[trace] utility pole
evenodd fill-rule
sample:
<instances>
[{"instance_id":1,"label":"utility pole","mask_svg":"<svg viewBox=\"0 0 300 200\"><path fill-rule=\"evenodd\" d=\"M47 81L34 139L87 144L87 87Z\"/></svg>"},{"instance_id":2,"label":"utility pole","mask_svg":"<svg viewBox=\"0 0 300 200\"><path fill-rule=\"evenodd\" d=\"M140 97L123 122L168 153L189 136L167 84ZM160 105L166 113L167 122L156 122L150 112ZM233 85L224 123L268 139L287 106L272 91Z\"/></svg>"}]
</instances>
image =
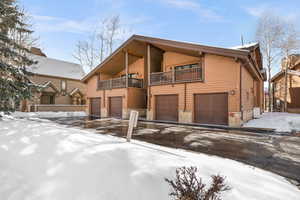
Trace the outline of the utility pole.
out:
<instances>
[{"instance_id":1,"label":"utility pole","mask_svg":"<svg viewBox=\"0 0 300 200\"><path fill-rule=\"evenodd\" d=\"M244 45L244 39L242 33L241 35L241 43L243 47Z\"/></svg>"}]
</instances>

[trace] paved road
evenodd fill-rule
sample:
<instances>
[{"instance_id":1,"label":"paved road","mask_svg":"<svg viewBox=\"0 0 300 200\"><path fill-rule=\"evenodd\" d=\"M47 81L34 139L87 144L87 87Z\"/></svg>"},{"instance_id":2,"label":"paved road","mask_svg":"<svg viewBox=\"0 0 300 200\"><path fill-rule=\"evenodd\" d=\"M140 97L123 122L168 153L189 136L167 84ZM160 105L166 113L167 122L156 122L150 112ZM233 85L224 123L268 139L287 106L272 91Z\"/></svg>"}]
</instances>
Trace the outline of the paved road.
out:
<instances>
[{"instance_id":1,"label":"paved road","mask_svg":"<svg viewBox=\"0 0 300 200\"><path fill-rule=\"evenodd\" d=\"M263 169L268 170L288 178L295 180L300 184L300 137L291 136L269 135L258 133L254 133L234 131L228 131L195 127L153 123L140 122L132 138L144 141L165 146L179 148L215 155L240 161ZM57 123L72 126L78 126L82 128L87 128L94 129L97 133L114 135L121 137L125 137L127 132L127 121L107 119L93 122L75 119L62 119L51 119Z\"/></svg>"}]
</instances>

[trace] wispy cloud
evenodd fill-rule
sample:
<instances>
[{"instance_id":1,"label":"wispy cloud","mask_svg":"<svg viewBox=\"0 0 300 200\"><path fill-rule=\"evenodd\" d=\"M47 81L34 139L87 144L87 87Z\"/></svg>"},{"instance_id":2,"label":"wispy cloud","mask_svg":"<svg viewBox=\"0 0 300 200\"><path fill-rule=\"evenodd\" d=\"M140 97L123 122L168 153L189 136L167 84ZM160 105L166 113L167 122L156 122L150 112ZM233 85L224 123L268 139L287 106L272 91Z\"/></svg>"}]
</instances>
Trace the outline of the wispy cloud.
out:
<instances>
[{"instance_id":1,"label":"wispy cloud","mask_svg":"<svg viewBox=\"0 0 300 200\"><path fill-rule=\"evenodd\" d=\"M262 5L258 5L254 7L246 7L244 8L248 14L254 17L259 17L265 12L269 10L271 10L270 6L263 4Z\"/></svg>"},{"instance_id":2,"label":"wispy cloud","mask_svg":"<svg viewBox=\"0 0 300 200\"><path fill-rule=\"evenodd\" d=\"M96 20L89 19L79 20L70 19L51 16L37 15L32 15L32 18L34 22L36 30L39 32L62 32L79 33L83 33L90 32L92 28L96 22Z\"/></svg>"},{"instance_id":3,"label":"wispy cloud","mask_svg":"<svg viewBox=\"0 0 300 200\"><path fill-rule=\"evenodd\" d=\"M203 7L202 4L199 3L199 1L191 0L160 0L161 2L166 4L167 5L175 7L181 9L190 10L197 14L201 15L200 16L210 20L218 21L222 21L223 19L223 17L215 12L214 10L206 7Z\"/></svg>"},{"instance_id":4,"label":"wispy cloud","mask_svg":"<svg viewBox=\"0 0 300 200\"><path fill-rule=\"evenodd\" d=\"M254 17L260 17L265 13L269 13L274 15L281 16L284 20L297 22L298 23L299 16L298 12L295 12L291 11L284 7L280 7L272 5L266 4L261 4L254 7L244 7L244 10L250 15Z\"/></svg>"},{"instance_id":5,"label":"wispy cloud","mask_svg":"<svg viewBox=\"0 0 300 200\"><path fill-rule=\"evenodd\" d=\"M189 0L163 0L165 3L170 5L173 6L180 8L187 9L196 9L200 8L200 4L196 2Z\"/></svg>"}]
</instances>

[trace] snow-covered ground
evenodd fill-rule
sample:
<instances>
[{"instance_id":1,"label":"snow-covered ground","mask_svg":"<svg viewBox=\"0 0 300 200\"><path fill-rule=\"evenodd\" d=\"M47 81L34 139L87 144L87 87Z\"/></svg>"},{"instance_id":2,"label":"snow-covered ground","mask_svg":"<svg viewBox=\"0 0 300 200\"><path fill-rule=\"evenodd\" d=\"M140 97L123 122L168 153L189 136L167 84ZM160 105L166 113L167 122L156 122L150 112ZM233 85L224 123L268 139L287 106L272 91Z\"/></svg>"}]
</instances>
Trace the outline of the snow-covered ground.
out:
<instances>
[{"instance_id":1,"label":"snow-covered ground","mask_svg":"<svg viewBox=\"0 0 300 200\"><path fill-rule=\"evenodd\" d=\"M300 191L281 176L231 160L227 159L163 147L133 140L133 143L126 143L124 139L120 138L92 133L88 130L82 130L75 128L69 128L44 120L15 119L11 117L4 117L0 124L0 199L10 199L17 200L21 199L40 200L92 199L111 200L168 200L169 186L164 180L165 176L170 178L174 176L175 168L183 166L197 166L205 183L212 174L220 174L226 176L226 180L233 190L224 193L223 199L228 200L254 199L275 200L298 200L300 196Z\"/></svg>"},{"instance_id":2,"label":"snow-covered ground","mask_svg":"<svg viewBox=\"0 0 300 200\"><path fill-rule=\"evenodd\" d=\"M15 112L11 114L11 116L16 117L21 117L30 118L28 117L37 118L51 118L68 117L84 117L88 115L84 112L27 112L29 113L23 112Z\"/></svg>"},{"instance_id":3,"label":"snow-covered ground","mask_svg":"<svg viewBox=\"0 0 300 200\"><path fill-rule=\"evenodd\" d=\"M281 132L289 132L293 130L300 131L300 114L296 114L279 112L271 112L267 113L263 113L259 119L255 119L251 120L245 124L243 125L246 127L250 127L267 128L271 128Z\"/></svg>"}]
</instances>

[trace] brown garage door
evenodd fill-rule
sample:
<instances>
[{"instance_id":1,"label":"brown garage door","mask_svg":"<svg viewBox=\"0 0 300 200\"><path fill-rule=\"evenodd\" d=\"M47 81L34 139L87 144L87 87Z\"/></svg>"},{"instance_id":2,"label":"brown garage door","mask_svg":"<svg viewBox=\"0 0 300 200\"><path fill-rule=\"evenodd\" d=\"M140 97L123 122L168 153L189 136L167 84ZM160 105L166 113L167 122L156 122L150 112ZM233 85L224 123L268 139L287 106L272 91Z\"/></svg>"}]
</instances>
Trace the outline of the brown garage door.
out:
<instances>
[{"instance_id":1,"label":"brown garage door","mask_svg":"<svg viewBox=\"0 0 300 200\"><path fill-rule=\"evenodd\" d=\"M99 98L91 98L90 101L90 115L94 118L100 118L101 116L101 99Z\"/></svg>"},{"instance_id":2,"label":"brown garage door","mask_svg":"<svg viewBox=\"0 0 300 200\"><path fill-rule=\"evenodd\" d=\"M228 94L226 93L215 93L213 94L196 94L194 97L194 120L196 123L209 124L214 124L227 125L228 123Z\"/></svg>"},{"instance_id":3,"label":"brown garage door","mask_svg":"<svg viewBox=\"0 0 300 200\"><path fill-rule=\"evenodd\" d=\"M174 121L178 121L178 95L158 95L155 100L156 104L155 108L156 114L156 120Z\"/></svg>"},{"instance_id":4,"label":"brown garage door","mask_svg":"<svg viewBox=\"0 0 300 200\"><path fill-rule=\"evenodd\" d=\"M122 97L110 97L109 100L109 113L110 117L121 118L122 118Z\"/></svg>"}]
</instances>

